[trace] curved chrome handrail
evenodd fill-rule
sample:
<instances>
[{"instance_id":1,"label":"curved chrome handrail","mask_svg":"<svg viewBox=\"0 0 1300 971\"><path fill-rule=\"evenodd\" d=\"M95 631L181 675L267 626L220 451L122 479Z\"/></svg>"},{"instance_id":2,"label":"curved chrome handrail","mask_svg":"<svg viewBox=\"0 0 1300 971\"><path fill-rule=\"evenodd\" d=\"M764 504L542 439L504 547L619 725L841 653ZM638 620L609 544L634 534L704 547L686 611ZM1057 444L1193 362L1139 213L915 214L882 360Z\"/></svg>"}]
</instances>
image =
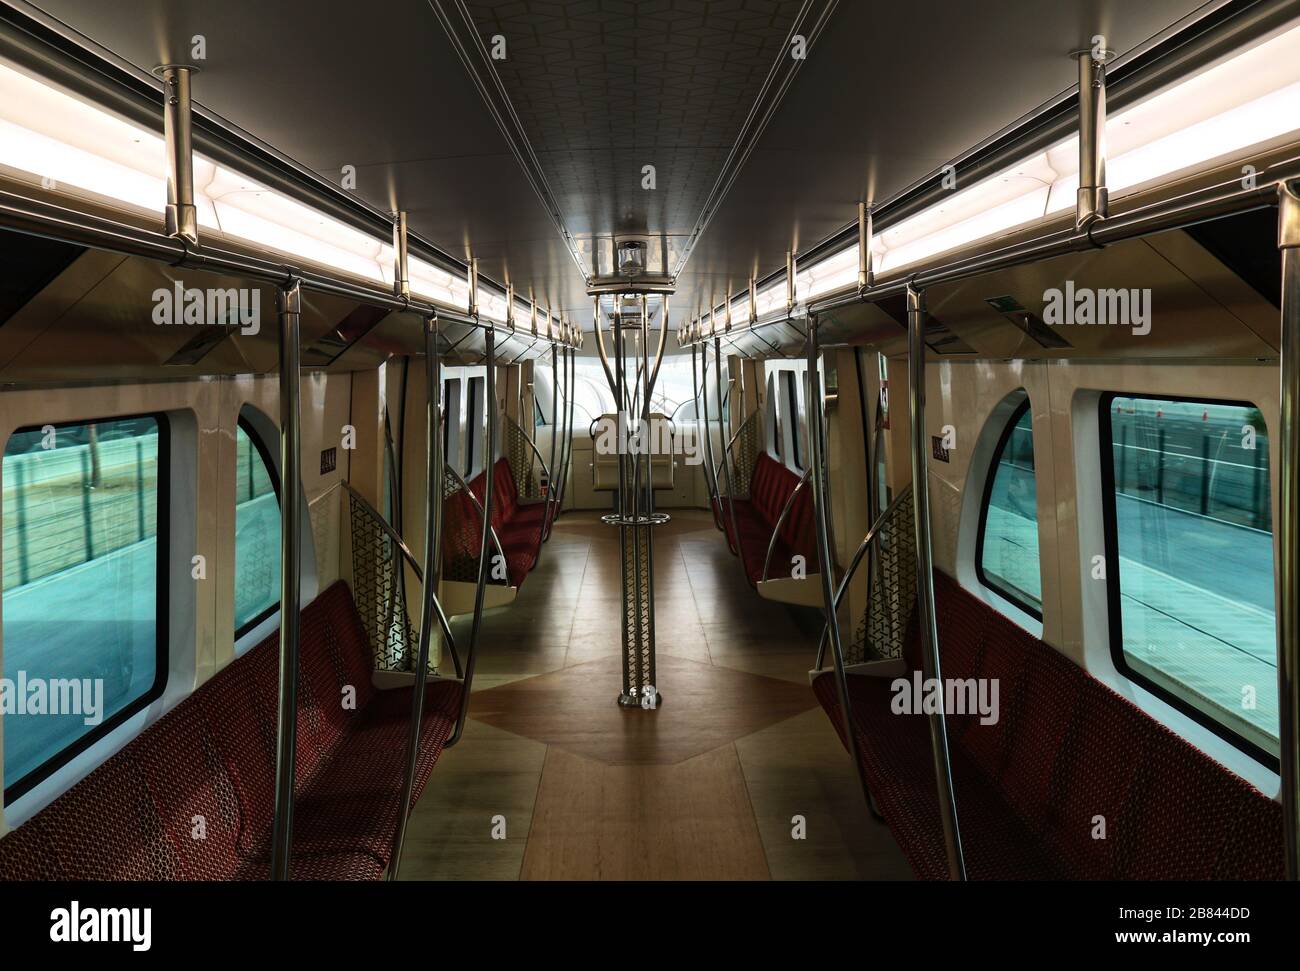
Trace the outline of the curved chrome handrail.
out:
<instances>
[{"instance_id":1,"label":"curved chrome handrail","mask_svg":"<svg viewBox=\"0 0 1300 971\"><path fill-rule=\"evenodd\" d=\"M484 507L462 476L452 466L448 465L444 468L465 491L478 511L480 517L484 517ZM498 553L504 562L505 558L503 549L494 527L489 526L489 532Z\"/></svg>"},{"instance_id":2,"label":"curved chrome handrail","mask_svg":"<svg viewBox=\"0 0 1300 971\"><path fill-rule=\"evenodd\" d=\"M831 610L838 610L848 586L871 544L877 537L888 519L900 504L911 495L911 484L901 490L898 494L878 516L868 529L851 560L848 568L839 583L832 600ZM821 669L829 630L829 623L824 626L820 639L816 659L815 669Z\"/></svg>"},{"instance_id":3,"label":"curved chrome handrail","mask_svg":"<svg viewBox=\"0 0 1300 971\"><path fill-rule=\"evenodd\" d=\"M811 467L803 475L785 503L774 527L767 551L760 582L768 581L768 574L770 563L780 531L792 508L794 500L810 479L811 473Z\"/></svg>"},{"instance_id":4,"label":"curved chrome handrail","mask_svg":"<svg viewBox=\"0 0 1300 971\"><path fill-rule=\"evenodd\" d=\"M749 424L757 419L760 413L756 409L744 420L723 449L721 458L715 467L714 471L715 479L718 471L722 468L722 464L730 453L740 436L748 428ZM728 382L727 394L729 395L734 382L734 378Z\"/></svg>"},{"instance_id":5,"label":"curved chrome handrail","mask_svg":"<svg viewBox=\"0 0 1300 971\"><path fill-rule=\"evenodd\" d=\"M550 485L552 478L550 470L535 443L524 431L522 426L512 418L506 415L506 419L514 426L523 440L527 443L536 457L548 482L548 494L543 500L546 504L541 532L539 533L538 548L538 557L540 560L540 547L545 540L549 532L553 502L554 489Z\"/></svg>"},{"instance_id":6,"label":"curved chrome handrail","mask_svg":"<svg viewBox=\"0 0 1300 971\"><path fill-rule=\"evenodd\" d=\"M395 545L420 583L424 582L423 571L417 559L403 539L374 506L357 490L346 481L340 480L337 485L349 493ZM440 626L448 643L457 677L463 677L462 667L448 619L435 591L433 595L433 601Z\"/></svg>"},{"instance_id":7,"label":"curved chrome handrail","mask_svg":"<svg viewBox=\"0 0 1300 971\"><path fill-rule=\"evenodd\" d=\"M524 441L528 443L533 453L542 467L542 471L546 476L549 483L551 476L549 468L536 445L528 435L524 433L524 429L517 421L507 416L506 420L510 422L519 432Z\"/></svg>"},{"instance_id":8,"label":"curved chrome handrail","mask_svg":"<svg viewBox=\"0 0 1300 971\"><path fill-rule=\"evenodd\" d=\"M601 322L600 298L596 297L594 327L596 333L598 354L609 385L620 410L623 404L619 399L619 392L613 371L610 365Z\"/></svg>"}]
</instances>

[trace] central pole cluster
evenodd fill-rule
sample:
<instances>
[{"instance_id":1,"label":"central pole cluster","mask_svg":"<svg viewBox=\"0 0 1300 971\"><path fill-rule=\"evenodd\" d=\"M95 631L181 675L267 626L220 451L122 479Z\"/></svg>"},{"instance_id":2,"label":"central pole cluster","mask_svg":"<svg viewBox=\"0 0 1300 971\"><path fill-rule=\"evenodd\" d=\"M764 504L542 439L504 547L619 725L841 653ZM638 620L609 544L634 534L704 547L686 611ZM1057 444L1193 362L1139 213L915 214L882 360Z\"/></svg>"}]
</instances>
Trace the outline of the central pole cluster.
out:
<instances>
[{"instance_id":1,"label":"central pole cluster","mask_svg":"<svg viewBox=\"0 0 1300 971\"><path fill-rule=\"evenodd\" d=\"M614 501L614 512L602 517L602 521L619 529L622 582L622 688L616 702L623 707L656 709L662 700L656 681L652 529L669 521L669 516L654 509L653 457L642 448L629 448L623 436L618 436L618 485ZM613 310L608 316L613 358L605 341L605 316L599 296L595 303L597 346L616 405L619 428L635 423L641 429L651 428L651 398L662 359L666 329L662 320L658 348L652 365L650 357L649 305L646 295L614 294ZM665 316L667 299L663 298Z\"/></svg>"}]
</instances>

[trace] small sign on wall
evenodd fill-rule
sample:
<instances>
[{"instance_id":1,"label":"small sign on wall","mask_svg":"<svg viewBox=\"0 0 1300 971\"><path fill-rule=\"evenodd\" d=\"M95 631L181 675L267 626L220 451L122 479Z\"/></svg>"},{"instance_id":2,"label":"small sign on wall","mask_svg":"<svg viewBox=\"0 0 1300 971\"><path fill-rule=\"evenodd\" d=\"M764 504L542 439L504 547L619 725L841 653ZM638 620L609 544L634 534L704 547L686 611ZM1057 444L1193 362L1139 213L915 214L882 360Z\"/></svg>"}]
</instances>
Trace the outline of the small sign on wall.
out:
<instances>
[{"instance_id":1,"label":"small sign on wall","mask_svg":"<svg viewBox=\"0 0 1300 971\"><path fill-rule=\"evenodd\" d=\"M321 451L320 474L324 475L336 470L337 466L337 450L335 446Z\"/></svg>"},{"instance_id":2,"label":"small sign on wall","mask_svg":"<svg viewBox=\"0 0 1300 971\"><path fill-rule=\"evenodd\" d=\"M932 455L935 460L947 463L950 461L950 450L944 446L944 440L942 436L932 436Z\"/></svg>"}]
</instances>

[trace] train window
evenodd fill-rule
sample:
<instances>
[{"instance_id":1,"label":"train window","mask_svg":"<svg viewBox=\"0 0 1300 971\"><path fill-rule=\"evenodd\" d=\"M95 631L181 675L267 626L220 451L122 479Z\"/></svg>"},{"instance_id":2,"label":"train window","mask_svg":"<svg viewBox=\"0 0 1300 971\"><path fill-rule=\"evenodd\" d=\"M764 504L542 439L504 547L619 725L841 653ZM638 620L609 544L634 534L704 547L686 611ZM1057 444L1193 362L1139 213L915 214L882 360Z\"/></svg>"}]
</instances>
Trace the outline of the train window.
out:
<instances>
[{"instance_id":1,"label":"train window","mask_svg":"<svg viewBox=\"0 0 1300 971\"><path fill-rule=\"evenodd\" d=\"M767 375L766 400L764 404L765 444L767 454L778 461L781 461L781 434L778 422L776 372Z\"/></svg>"},{"instance_id":2,"label":"train window","mask_svg":"<svg viewBox=\"0 0 1300 971\"><path fill-rule=\"evenodd\" d=\"M484 409L485 389L485 377L470 377L468 385L465 460L464 474L467 479L473 477L481 467L480 461L482 448L483 428L486 413Z\"/></svg>"},{"instance_id":3,"label":"train window","mask_svg":"<svg viewBox=\"0 0 1300 971\"><path fill-rule=\"evenodd\" d=\"M18 429L6 443L3 460L3 651L4 799L11 802L160 695L166 680L166 572L167 476L158 474L168 463L167 418L154 415Z\"/></svg>"},{"instance_id":4,"label":"train window","mask_svg":"<svg viewBox=\"0 0 1300 971\"><path fill-rule=\"evenodd\" d=\"M1107 395L1101 401L1102 464L1111 647L1116 666L1126 675L1263 761L1276 764L1278 725L1272 533L1267 430L1257 407L1244 403Z\"/></svg>"},{"instance_id":5,"label":"train window","mask_svg":"<svg viewBox=\"0 0 1300 971\"><path fill-rule=\"evenodd\" d=\"M461 458L462 426L461 421L462 409L461 379L456 378L444 380L444 411L443 416L444 454L446 463L454 468L465 470Z\"/></svg>"},{"instance_id":6,"label":"train window","mask_svg":"<svg viewBox=\"0 0 1300 971\"><path fill-rule=\"evenodd\" d=\"M242 416L237 426L234 607L236 638L248 632L277 610L280 599L280 513L275 465L255 429Z\"/></svg>"},{"instance_id":7,"label":"train window","mask_svg":"<svg viewBox=\"0 0 1300 971\"><path fill-rule=\"evenodd\" d=\"M800 417L798 386L798 374L793 370L781 371L785 387L788 421L790 449L790 463L797 470L802 471L804 467L803 449L801 439L803 429Z\"/></svg>"},{"instance_id":8,"label":"train window","mask_svg":"<svg viewBox=\"0 0 1300 971\"><path fill-rule=\"evenodd\" d=\"M1027 397L1010 416L999 440L985 485L975 557L977 576L981 582L1037 619L1042 620L1041 580L1039 554L1034 454L1029 403Z\"/></svg>"}]
</instances>

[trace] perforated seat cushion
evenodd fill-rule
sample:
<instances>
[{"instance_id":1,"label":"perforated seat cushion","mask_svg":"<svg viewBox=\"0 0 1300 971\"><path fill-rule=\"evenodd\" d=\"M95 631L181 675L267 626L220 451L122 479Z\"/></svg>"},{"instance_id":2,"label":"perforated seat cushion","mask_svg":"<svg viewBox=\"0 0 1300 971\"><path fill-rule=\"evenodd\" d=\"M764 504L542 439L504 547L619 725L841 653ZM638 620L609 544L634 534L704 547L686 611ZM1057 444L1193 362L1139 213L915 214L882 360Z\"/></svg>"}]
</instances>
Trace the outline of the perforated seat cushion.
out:
<instances>
[{"instance_id":1,"label":"perforated seat cushion","mask_svg":"<svg viewBox=\"0 0 1300 971\"><path fill-rule=\"evenodd\" d=\"M165 880L190 879L263 879L268 875L273 803L278 684L278 633L235 660L102 765L0 843L0 877L11 879ZM327 590L302 612L292 874L295 879L378 879L389 861L403 784L411 705L410 688L378 692L371 683L368 640L346 585L340 582ZM456 720L460 699L460 683L439 681L428 684L413 797L417 800Z\"/></svg>"},{"instance_id":2,"label":"perforated seat cushion","mask_svg":"<svg viewBox=\"0 0 1300 971\"><path fill-rule=\"evenodd\" d=\"M763 577L764 567L776 524L786 503L798 485L800 478L764 454L759 455L751 480L749 499L736 499L733 504L724 497L713 502L715 514L722 523L730 548L741 557L745 573L751 584L757 584ZM805 577L819 570L813 526L813 511L810 491L805 487L795 498L773 546L768 572L768 580L793 576L796 555L801 557ZM731 520L731 505L735 509L735 529Z\"/></svg>"},{"instance_id":3,"label":"perforated seat cushion","mask_svg":"<svg viewBox=\"0 0 1300 971\"><path fill-rule=\"evenodd\" d=\"M493 467L494 490L492 522L504 556L508 584L519 587L538 560L546 512L546 503L521 503L508 462L501 458ZM444 571L457 577L471 578L477 575L482 520L470 497L461 491L446 499L444 522L448 524L443 541ZM485 499L486 476L482 472L467 484L482 505Z\"/></svg>"},{"instance_id":4,"label":"perforated seat cushion","mask_svg":"<svg viewBox=\"0 0 1300 971\"><path fill-rule=\"evenodd\" d=\"M947 716L958 815L969 874L974 879L1067 877L1074 879L1279 879L1282 875L1280 806L939 572L935 582L943 677L999 681L999 720L983 726L975 715ZM850 700L868 785L917 875L940 880L947 875L927 717L892 713L891 679L850 676ZM844 740L834 675L823 674L814 681L814 691ZM913 671L919 661L919 633L913 616L904 653ZM1103 821L1106 838L1095 838Z\"/></svg>"}]
</instances>

